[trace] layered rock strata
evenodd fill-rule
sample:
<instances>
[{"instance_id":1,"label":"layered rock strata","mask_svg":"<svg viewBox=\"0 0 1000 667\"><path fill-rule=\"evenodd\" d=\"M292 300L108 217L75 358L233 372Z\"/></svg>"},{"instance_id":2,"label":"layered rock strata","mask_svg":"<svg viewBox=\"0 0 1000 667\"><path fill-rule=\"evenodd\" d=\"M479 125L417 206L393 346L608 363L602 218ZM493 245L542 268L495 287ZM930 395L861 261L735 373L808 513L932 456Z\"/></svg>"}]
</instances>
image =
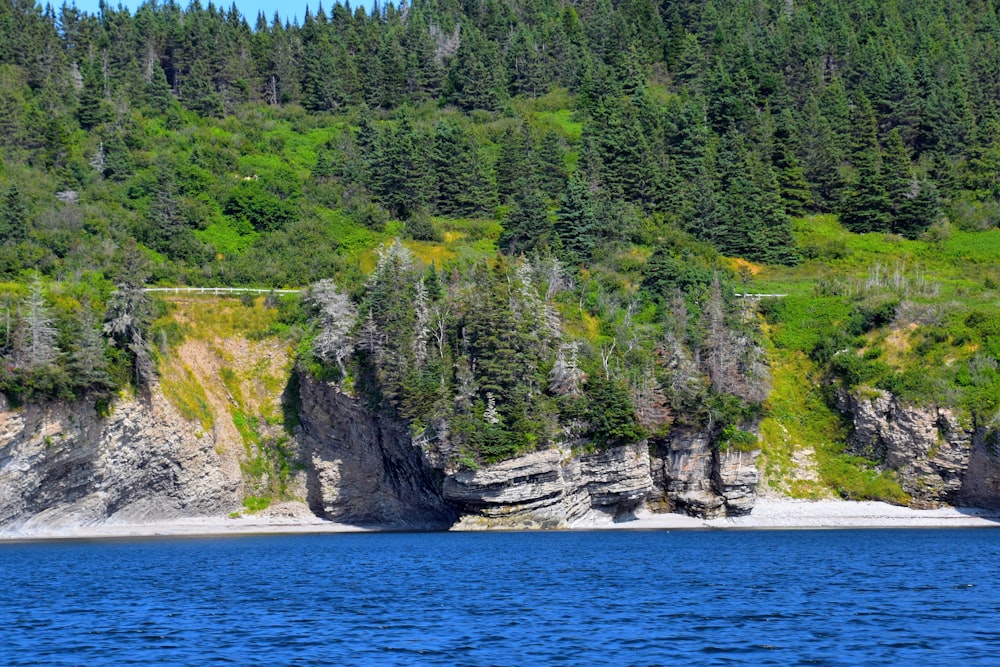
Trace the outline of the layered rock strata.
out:
<instances>
[{"instance_id":1,"label":"layered rock strata","mask_svg":"<svg viewBox=\"0 0 1000 667\"><path fill-rule=\"evenodd\" d=\"M732 517L749 514L753 507L759 475L755 462L760 451L722 450L715 448L705 434L697 431L680 429L674 432L658 448L658 455L654 460L655 477L664 491L661 501L665 508L705 518Z\"/></svg>"},{"instance_id":2,"label":"layered rock strata","mask_svg":"<svg viewBox=\"0 0 1000 667\"><path fill-rule=\"evenodd\" d=\"M0 531L31 533L110 522L141 523L185 517L227 514L240 506L241 477L238 462L216 450L214 438L182 419L156 391L151 396L118 400L110 417L99 417L92 402L50 402L30 405L14 410L0 400Z\"/></svg>"},{"instance_id":3,"label":"layered rock strata","mask_svg":"<svg viewBox=\"0 0 1000 667\"><path fill-rule=\"evenodd\" d=\"M495 527L516 527L555 528L566 527L596 514L602 514L617 520L628 520L653 490L647 444L643 442L610 449L599 453L574 456L567 450L556 448L535 452L474 470L462 470L448 475L444 482L444 498L464 516L459 527L472 528Z\"/></svg>"},{"instance_id":4,"label":"layered rock strata","mask_svg":"<svg viewBox=\"0 0 1000 667\"><path fill-rule=\"evenodd\" d=\"M852 393L842 392L838 395L838 407L851 418L854 428L850 440L852 450L896 472L900 485L912 498L911 506L921 508L933 508L946 504L992 507L1000 504L1000 459L987 445L987 432L960 418L954 410L942 407L905 405L895 396L883 390L863 389Z\"/></svg>"}]
</instances>

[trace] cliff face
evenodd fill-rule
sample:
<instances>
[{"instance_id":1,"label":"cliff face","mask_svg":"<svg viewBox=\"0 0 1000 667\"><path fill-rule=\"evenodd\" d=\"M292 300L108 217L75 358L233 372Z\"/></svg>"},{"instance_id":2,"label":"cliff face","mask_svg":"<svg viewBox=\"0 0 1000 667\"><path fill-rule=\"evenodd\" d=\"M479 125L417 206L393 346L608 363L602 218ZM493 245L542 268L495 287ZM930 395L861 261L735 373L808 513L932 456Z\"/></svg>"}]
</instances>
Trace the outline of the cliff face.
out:
<instances>
[{"instance_id":1,"label":"cliff face","mask_svg":"<svg viewBox=\"0 0 1000 667\"><path fill-rule=\"evenodd\" d=\"M575 454L568 448L551 448L470 470L451 470L439 452L417 448L403 427L384 415L374 414L330 385L302 376L302 440L309 467L309 505L320 515L343 521L429 522L459 519L458 527L471 529L490 528L558 528L600 518L627 520L644 507L660 511L677 509L707 518L748 513L752 507L756 482L755 453L715 452L703 436L686 432L674 438L667 458L651 458L647 441L589 454Z\"/></svg>"},{"instance_id":2,"label":"cliff face","mask_svg":"<svg viewBox=\"0 0 1000 667\"><path fill-rule=\"evenodd\" d=\"M303 469L289 482L290 498L300 497L317 516L345 523L390 525L402 528L493 528L557 528L597 519L626 520L642 509L677 510L705 517L736 515L750 511L757 477L753 454L717 452L697 433L677 433L651 457L649 443L640 442L596 453L575 454L567 448L552 448L474 470L446 470L443 461L415 445L404 425L344 394L333 385L298 374L299 422L289 449ZM246 463L252 452L231 434L230 420L217 417L212 428L183 417L157 386L145 397L117 400L109 417L99 417L90 402L32 404L15 410L0 402L0 531L27 534L105 523L137 524L196 516L224 516L242 509L243 498L257 494L262 480L247 477ZM223 409L214 387L207 394L219 415Z\"/></svg>"},{"instance_id":3,"label":"cliff face","mask_svg":"<svg viewBox=\"0 0 1000 667\"><path fill-rule=\"evenodd\" d=\"M299 437L302 457L307 469L307 502L315 514L339 522L392 524L405 527L438 528L447 527L455 519L455 512L444 503L440 478L423 461L420 449L415 446L402 424L365 409L359 401L342 393L330 384L317 381L302 373L299 378L302 405Z\"/></svg>"},{"instance_id":4,"label":"cliff face","mask_svg":"<svg viewBox=\"0 0 1000 667\"><path fill-rule=\"evenodd\" d=\"M936 507L944 504L992 507L1000 506L1000 460L987 446L985 432L960 419L953 410L934 406L920 407L902 405L898 398L887 392L866 390L864 394L842 392L838 397L840 409L852 419L854 430L849 443L855 452L896 471L901 486L912 498L914 507Z\"/></svg>"},{"instance_id":5,"label":"cliff face","mask_svg":"<svg viewBox=\"0 0 1000 667\"><path fill-rule=\"evenodd\" d=\"M156 391L150 398L120 400L109 417L99 418L91 402L36 404L12 411L4 400L0 405L0 530L29 533L108 522L139 523L190 516L225 515L239 507L241 478L238 462L218 452L211 434L199 434L193 426L181 418Z\"/></svg>"},{"instance_id":6,"label":"cliff face","mask_svg":"<svg viewBox=\"0 0 1000 667\"><path fill-rule=\"evenodd\" d=\"M558 528L601 514L617 519L629 518L642 504L653 488L646 442L614 448L599 453L576 456L561 448L535 452L475 470L462 470L446 476L444 487L445 498L463 514L462 528L495 527L525 527Z\"/></svg>"},{"instance_id":7,"label":"cliff face","mask_svg":"<svg viewBox=\"0 0 1000 667\"><path fill-rule=\"evenodd\" d=\"M758 451L717 450L703 433L684 429L674 431L658 449L658 455L654 461L655 478L660 482L668 506L688 514L708 518L746 515L752 510L759 476L756 466Z\"/></svg>"}]
</instances>

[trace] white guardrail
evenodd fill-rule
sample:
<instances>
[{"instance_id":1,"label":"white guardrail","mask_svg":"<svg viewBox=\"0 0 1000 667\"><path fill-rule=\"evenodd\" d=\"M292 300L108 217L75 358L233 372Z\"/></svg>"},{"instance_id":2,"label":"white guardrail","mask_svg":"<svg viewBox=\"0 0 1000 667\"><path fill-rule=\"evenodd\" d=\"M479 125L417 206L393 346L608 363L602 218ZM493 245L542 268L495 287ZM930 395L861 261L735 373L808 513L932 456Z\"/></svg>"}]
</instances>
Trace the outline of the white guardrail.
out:
<instances>
[{"instance_id":1,"label":"white guardrail","mask_svg":"<svg viewBox=\"0 0 1000 667\"><path fill-rule=\"evenodd\" d=\"M266 294L272 293L279 294L298 294L304 292L306 288L292 289L242 288L235 287L145 287L143 291L154 293L199 293L217 295L245 293ZM737 294L737 297L755 300L766 298L777 298L786 297L788 294L772 293L747 293L745 294Z\"/></svg>"},{"instance_id":2,"label":"white guardrail","mask_svg":"<svg viewBox=\"0 0 1000 667\"><path fill-rule=\"evenodd\" d=\"M143 288L145 292L172 293L199 293L215 295L219 295L244 293L267 294L273 293L278 294L297 294L303 292L305 289L278 289L256 288L212 287L147 287Z\"/></svg>"}]
</instances>

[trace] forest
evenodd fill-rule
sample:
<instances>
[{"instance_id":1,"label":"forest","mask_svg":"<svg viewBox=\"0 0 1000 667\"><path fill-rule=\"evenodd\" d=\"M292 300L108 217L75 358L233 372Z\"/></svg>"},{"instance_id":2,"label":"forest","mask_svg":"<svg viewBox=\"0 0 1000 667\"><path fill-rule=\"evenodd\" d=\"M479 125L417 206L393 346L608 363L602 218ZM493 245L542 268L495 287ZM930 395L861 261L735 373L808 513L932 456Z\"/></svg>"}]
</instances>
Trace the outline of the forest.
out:
<instances>
[{"instance_id":1,"label":"forest","mask_svg":"<svg viewBox=\"0 0 1000 667\"><path fill-rule=\"evenodd\" d=\"M756 447L755 425L767 414L772 367L783 350L796 350L839 383L876 385L926 402L928 385L983 423L996 420L1000 318L988 297L1000 281L989 254L969 268L961 251L947 267L976 283L953 288L950 277L876 279L854 288L875 266L856 264L871 244L887 240L886 266L948 255L949 243L991 249L1000 217L1000 18L994 1L756 0L425 0L353 9L347 3L305 9L301 24L202 4L146 3L133 12L103 3L97 15L20 0L0 0L0 197L0 293L5 313L0 386L12 400L93 395L103 405L119 388L152 383L169 337L158 325L167 309L141 290L146 284L311 288L301 300L273 298L303 366L407 420L417 440L443 442L469 466L562 440L598 447L659 435L676 426L706 429L719 446ZM910 356L892 355L878 339L906 312L923 337ZM745 293L787 288L780 276L794 282L788 301L762 303L760 320ZM919 369L931 359L937 385L921 383ZM816 335L801 335L805 320L815 324Z\"/></svg>"}]
</instances>

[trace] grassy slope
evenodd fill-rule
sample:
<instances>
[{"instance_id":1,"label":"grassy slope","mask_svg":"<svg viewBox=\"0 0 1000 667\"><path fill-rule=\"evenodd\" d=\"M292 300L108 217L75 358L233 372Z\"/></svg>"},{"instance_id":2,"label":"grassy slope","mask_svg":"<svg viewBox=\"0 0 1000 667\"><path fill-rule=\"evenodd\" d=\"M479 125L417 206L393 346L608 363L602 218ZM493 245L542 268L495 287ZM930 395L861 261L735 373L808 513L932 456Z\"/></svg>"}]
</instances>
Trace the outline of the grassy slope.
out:
<instances>
[{"instance_id":1,"label":"grassy slope","mask_svg":"<svg viewBox=\"0 0 1000 667\"><path fill-rule=\"evenodd\" d=\"M905 496L889 476L877 476L863 460L843 454L847 428L820 393L820 370L807 354L830 331L847 331L853 312L867 304L899 304L891 321L880 324L856 339L857 351L870 365L872 383L885 383L905 399L916 403L949 400L961 407L964 400L956 380L962 368L992 340L982 331L970 330L965 323L969 313L978 310L988 322L1000 316L1000 264L1000 231L972 232L957 231L936 240L908 240L885 234L852 235L841 227L834 216L814 216L796 221L796 238L810 258L797 267L766 267L754 277L753 291L790 294L782 303L780 321L768 329L774 389L769 402L769 416L762 425L765 476L773 488L800 497L813 497L833 491L852 498L883 498L905 503Z\"/></svg>"},{"instance_id":2,"label":"grassy slope","mask_svg":"<svg viewBox=\"0 0 1000 667\"><path fill-rule=\"evenodd\" d=\"M154 323L154 335L160 351L159 360L160 384L165 395L185 418L199 423L204 433L214 437L219 454L239 462L244 480L244 506L252 511L266 508L272 500L300 495L292 480L292 463L285 432L281 398L292 369L293 349L286 337L271 332L280 331L277 310L265 307L263 297L258 298L250 305L237 299L199 296L167 296L166 313Z\"/></svg>"}]
</instances>

